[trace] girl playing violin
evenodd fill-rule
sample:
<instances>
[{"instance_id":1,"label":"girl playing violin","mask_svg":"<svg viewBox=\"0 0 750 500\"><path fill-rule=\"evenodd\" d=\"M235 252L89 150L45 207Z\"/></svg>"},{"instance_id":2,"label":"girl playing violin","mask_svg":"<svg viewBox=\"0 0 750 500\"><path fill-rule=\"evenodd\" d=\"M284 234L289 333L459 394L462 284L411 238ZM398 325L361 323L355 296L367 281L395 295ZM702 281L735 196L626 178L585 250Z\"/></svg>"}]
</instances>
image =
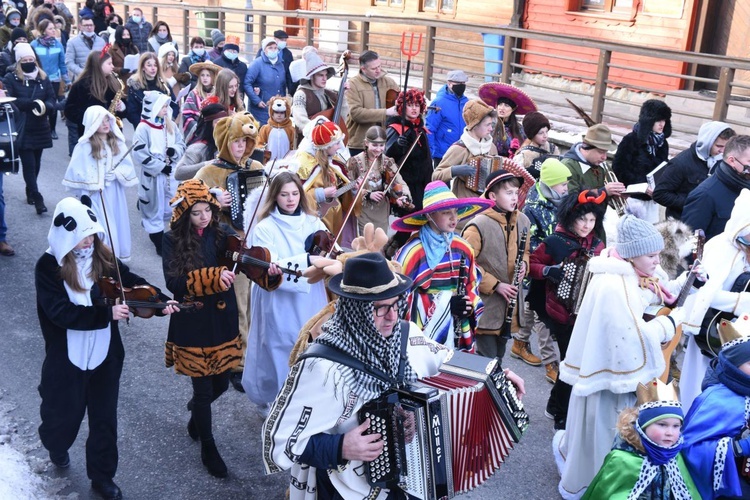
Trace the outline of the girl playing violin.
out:
<instances>
[{"instance_id":1,"label":"girl playing violin","mask_svg":"<svg viewBox=\"0 0 750 500\"><path fill-rule=\"evenodd\" d=\"M163 244L163 266L166 284L178 300L195 298L203 303L202 310L183 316L174 316L170 322L165 352L166 367L174 367L176 373L191 377L193 395L187 406L191 413L187 428L190 438L201 441L201 460L211 475L222 478L227 476L227 468L217 449L212 432L211 405L228 387L231 368L238 366L243 354L239 328L237 301L233 288L235 275L232 270L219 264L219 260L226 249L227 239L236 234L231 227L219 222L220 203L202 180L192 179L181 184L171 202L173 212L170 231L165 234Z\"/></svg>"},{"instance_id":2,"label":"girl playing violin","mask_svg":"<svg viewBox=\"0 0 750 500\"><path fill-rule=\"evenodd\" d=\"M410 194L409 189L397 171L397 166L392 159L384 155L386 136L385 130L379 126L372 126L367 131L364 142L365 151L351 158L347 164L349 177L354 180L365 176L372 165L375 164L363 185L362 203L360 211L355 213L358 224L358 234L363 234L363 227L369 222L387 232L389 224L390 206L391 202L400 207L408 206ZM395 175L393 186L388 194L384 191ZM397 184L402 189L398 194L394 193Z\"/></svg>"},{"instance_id":3,"label":"girl playing violin","mask_svg":"<svg viewBox=\"0 0 750 500\"><path fill-rule=\"evenodd\" d=\"M297 279L282 277L280 286L274 290L255 282L251 285L251 317L245 366L242 383L250 400L259 405L261 413L266 415L270 406L288 375L289 367L288 360L301 328L307 321L328 303L323 281L311 285L304 276ZM302 270L319 257L308 255L306 250L313 234L326 228L322 222L310 209L299 176L283 170L272 179L267 197L258 214L258 222L250 234L251 245L265 247L270 251L271 261L288 268ZM278 275L281 271L273 264L268 274Z\"/></svg>"},{"instance_id":4,"label":"girl playing violin","mask_svg":"<svg viewBox=\"0 0 750 500\"><path fill-rule=\"evenodd\" d=\"M113 256L112 250L103 243L104 230L91 208L90 198L84 196L81 201L71 197L65 198L58 203L48 235L49 248L36 264L35 274L37 297L37 309L46 351L39 390L42 400L40 411L42 422L39 428L41 442L49 452L50 459L57 467L66 468L70 465L68 450L75 440L84 415L88 410L89 430L86 453L88 478L92 481L92 488L106 498L121 498L121 492L113 480L118 465L117 432L117 408L120 376L123 368L124 350L117 322L128 318L129 309L126 304L104 305L97 279L104 276L117 276L117 265L123 286L149 285L144 279L133 273ZM156 314L165 315L177 312L177 308L170 303ZM156 289L156 293L163 302L169 300Z\"/></svg>"}]
</instances>

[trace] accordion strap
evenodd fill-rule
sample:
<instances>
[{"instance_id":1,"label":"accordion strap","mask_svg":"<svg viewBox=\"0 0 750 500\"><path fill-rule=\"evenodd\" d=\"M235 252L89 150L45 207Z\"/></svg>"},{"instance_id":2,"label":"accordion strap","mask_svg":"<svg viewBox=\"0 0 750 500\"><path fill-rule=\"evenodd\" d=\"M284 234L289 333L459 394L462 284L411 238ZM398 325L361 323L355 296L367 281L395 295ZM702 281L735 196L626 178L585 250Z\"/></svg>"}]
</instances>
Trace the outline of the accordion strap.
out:
<instances>
[{"instance_id":1,"label":"accordion strap","mask_svg":"<svg viewBox=\"0 0 750 500\"><path fill-rule=\"evenodd\" d=\"M314 357L323 358L349 367L363 372L375 377L391 385L399 385L403 384L404 375L406 360L406 350L408 342L409 322L401 319L401 348L398 374L396 379L377 367L369 366L345 352L335 347L318 343L314 343L308 346L307 350L298 357L298 361L308 358Z\"/></svg>"}]
</instances>

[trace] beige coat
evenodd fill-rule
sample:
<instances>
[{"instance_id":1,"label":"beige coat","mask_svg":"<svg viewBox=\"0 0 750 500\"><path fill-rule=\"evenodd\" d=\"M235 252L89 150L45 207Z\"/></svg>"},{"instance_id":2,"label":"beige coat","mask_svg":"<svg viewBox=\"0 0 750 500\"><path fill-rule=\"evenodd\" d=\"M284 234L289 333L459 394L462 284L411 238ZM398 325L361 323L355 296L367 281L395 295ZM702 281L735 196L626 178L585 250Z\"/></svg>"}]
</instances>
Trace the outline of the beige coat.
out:
<instances>
[{"instance_id":1,"label":"beige coat","mask_svg":"<svg viewBox=\"0 0 750 500\"><path fill-rule=\"evenodd\" d=\"M386 75L381 76L377 81L378 92L380 100L380 108L375 108L375 100L373 88L369 81L361 73L349 80L349 88L345 93L346 102L349 108L349 115L346 120L346 124L348 131L348 146L352 148L363 149L365 135L370 126L377 125L385 127L386 117L386 94L388 90L399 91L398 85L393 79Z\"/></svg>"}]
</instances>

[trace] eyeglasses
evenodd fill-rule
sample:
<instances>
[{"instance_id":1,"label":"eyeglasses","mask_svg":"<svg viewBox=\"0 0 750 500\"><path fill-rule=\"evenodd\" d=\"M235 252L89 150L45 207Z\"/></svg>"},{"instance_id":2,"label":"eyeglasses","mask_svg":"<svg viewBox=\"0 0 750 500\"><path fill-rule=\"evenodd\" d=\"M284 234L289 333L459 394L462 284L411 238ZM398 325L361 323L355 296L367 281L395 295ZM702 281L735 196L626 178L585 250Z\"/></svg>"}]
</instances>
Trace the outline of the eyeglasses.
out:
<instances>
[{"instance_id":1,"label":"eyeglasses","mask_svg":"<svg viewBox=\"0 0 750 500\"><path fill-rule=\"evenodd\" d=\"M398 301L391 304L381 305L374 306L375 316L380 317L384 317L392 310L398 314Z\"/></svg>"},{"instance_id":2,"label":"eyeglasses","mask_svg":"<svg viewBox=\"0 0 750 500\"><path fill-rule=\"evenodd\" d=\"M750 174L750 164L746 165L746 164L741 163L739 159L733 156L730 158L734 158L735 162L742 166L743 170L741 173L744 174Z\"/></svg>"}]
</instances>

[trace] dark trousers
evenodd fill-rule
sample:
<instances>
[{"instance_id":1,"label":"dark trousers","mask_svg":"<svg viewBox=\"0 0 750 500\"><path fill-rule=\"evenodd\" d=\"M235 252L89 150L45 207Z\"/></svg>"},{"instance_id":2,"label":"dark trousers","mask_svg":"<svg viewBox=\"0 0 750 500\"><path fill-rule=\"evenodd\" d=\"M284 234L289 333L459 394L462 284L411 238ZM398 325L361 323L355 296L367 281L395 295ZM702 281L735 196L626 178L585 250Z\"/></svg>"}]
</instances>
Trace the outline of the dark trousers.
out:
<instances>
[{"instance_id":1,"label":"dark trousers","mask_svg":"<svg viewBox=\"0 0 750 500\"><path fill-rule=\"evenodd\" d=\"M550 394L547 405L547 412L551 414L554 418L556 423L564 423L567 417L568 407L572 389L572 386L562 381L559 376L553 387ZM564 360L567 352L573 328L573 325L562 325L553 321L549 321L548 324L551 334L556 337L560 353L560 361Z\"/></svg>"},{"instance_id":2,"label":"dark trousers","mask_svg":"<svg viewBox=\"0 0 750 500\"><path fill-rule=\"evenodd\" d=\"M50 127L51 131L55 131L57 120L58 114L58 110L51 110L48 114ZM61 82L51 82L55 93L56 99L58 99Z\"/></svg>"},{"instance_id":3,"label":"dark trousers","mask_svg":"<svg viewBox=\"0 0 750 500\"><path fill-rule=\"evenodd\" d=\"M343 496L335 489L329 478L327 471L323 469L316 469L316 478L317 500L345 500ZM397 488L392 488L385 500L409 500L416 498Z\"/></svg>"},{"instance_id":4,"label":"dark trousers","mask_svg":"<svg viewBox=\"0 0 750 500\"><path fill-rule=\"evenodd\" d=\"M193 397L187 407L192 410L192 417L197 429L201 442L207 442L213 440L211 404L227 390L229 382L230 372L225 372L221 374L202 377L192 377L193 393Z\"/></svg>"},{"instance_id":5,"label":"dark trousers","mask_svg":"<svg viewBox=\"0 0 750 500\"><path fill-rule=\"evenodd\" d=\"M39 428L40 441L48 451L55 453L64 453L71 447L77 436L84 415L88 410L89 434L86 444L86 462L88 478L95 482L111 479L115 476L118 463L117 432L117 407L119 392L119 381L123 366L124 354L121 341L112 337L110 351L102 364L92 370L80 370L69 361L66 349L53 347L48 350L42 369L42 376L39 390L42 400L40 411L42 423Z\"/></svg>"},{"instance_id":6,"label":"dark trousers","mask_svg":"<svg viewBox=\"0 0 750 500\"><path fill-rule=\"evenodd\" d=\"M23 176L27 190L31 193L37 193L38 191L37 180L40 170L43 149L30 149L22 148L19 153L22 165Z\"/></svg>"}]
</instances>

